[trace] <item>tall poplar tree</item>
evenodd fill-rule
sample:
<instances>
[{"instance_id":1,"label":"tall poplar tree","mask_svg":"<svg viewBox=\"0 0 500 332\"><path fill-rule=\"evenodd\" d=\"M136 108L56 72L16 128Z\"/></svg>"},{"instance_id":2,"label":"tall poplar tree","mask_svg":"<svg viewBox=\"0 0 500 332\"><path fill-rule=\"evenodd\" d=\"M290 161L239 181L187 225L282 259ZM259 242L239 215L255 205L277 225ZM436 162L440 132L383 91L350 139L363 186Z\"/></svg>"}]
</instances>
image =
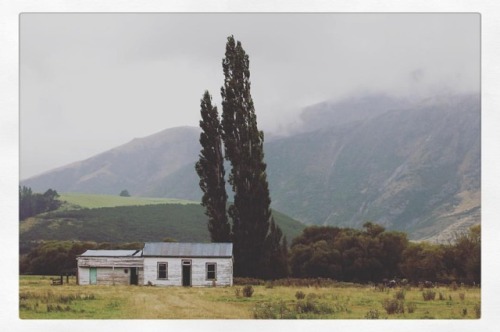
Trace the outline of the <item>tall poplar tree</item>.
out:
<instances>
[{"instance_id":1,"label":"tall poplar tree","mask_svg":"<svg viewBox=\"0 0 500 332\"><path fill-rule=\"evenodd\" d=\"M200 106L201 119L200 126L202 130L200 137L200 143L202 147L198 161L195 166L197 172L200 178L199 185L203 192L202 205L206 208L205 213L208 217L208 228L212 242L231 242L231 231L226 211L227 195L225 188L225 178L224 161L221 137L221 126L218 113L216 106L212 106L211 97L208 91L205 91Z\"/></svg>"},{"instance_id":2,"label":"tall poplar tree","mask_svg":"<svg viewBox=\"0 0 500 332\"><path fill-rule=\"evenodd\" d=\"M268 234L271 216L270 200L263 149L264 136L263 132L258 130L254 105L250 91L250 82L249 59L240 42L236 42L232 35L227 40L225 56L223 60L224 84L221 89L222 103L222 133L225 149L225 157L231 164L232 168L228 178L234 192L234 202L229 208L228 212L233 222L232 230L233 238L234 272L236 276L259 277L263 276L265 265L264 253L265 247L265 241Z\"/></svg>"}]
</instances>

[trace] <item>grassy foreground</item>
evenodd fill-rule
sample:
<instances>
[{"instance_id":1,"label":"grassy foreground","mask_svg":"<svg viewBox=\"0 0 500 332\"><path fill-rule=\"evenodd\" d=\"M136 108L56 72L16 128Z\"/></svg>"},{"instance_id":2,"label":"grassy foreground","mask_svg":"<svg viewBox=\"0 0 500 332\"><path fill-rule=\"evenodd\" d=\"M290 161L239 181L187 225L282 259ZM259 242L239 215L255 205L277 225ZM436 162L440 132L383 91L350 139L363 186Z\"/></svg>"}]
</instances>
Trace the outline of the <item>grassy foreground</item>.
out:
<instances>
[{"instance_id":1,"label":"grassy foreground","mask_svg":"<svg viewBox=\"0 0 500 332\"><path fill-rule=\"evenodd\" d=\"M169 288L138 286L77 286L74 277L62 286L51 286L50 277L32 276L20 276L20 291L19 314L21 319L249 319L258 318L269 319L273 318L300 319L475 319L480 317L480 289L459 287L455 289L443 287L433 289L436 298L424 301L423 293L429 291L416 288L381 289L376 287L349 284L327 287L302 287L280 286L253 286L254 291L252 297L244 297L244 286L237 286L222 288ZM396 313L387 313L394 309Z\"/></svg>"}]
</instances>

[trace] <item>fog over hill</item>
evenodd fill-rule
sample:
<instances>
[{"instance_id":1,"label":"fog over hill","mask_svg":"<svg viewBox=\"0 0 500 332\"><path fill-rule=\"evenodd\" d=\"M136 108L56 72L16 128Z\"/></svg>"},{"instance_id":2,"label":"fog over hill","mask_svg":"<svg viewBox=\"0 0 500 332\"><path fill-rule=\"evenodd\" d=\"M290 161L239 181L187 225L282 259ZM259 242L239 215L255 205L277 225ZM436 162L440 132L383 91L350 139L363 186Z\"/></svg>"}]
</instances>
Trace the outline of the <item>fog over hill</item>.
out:
<instances>
[{"instance_id":1,"label":"fog over hill","mask_svg":"<svg viewBox=\"0 0 500 332\"><path fill-rule=\"evenodd\" d=\"M379 223L388 228L408 232L411 238L445 241L455 232L480 222L480 99L477 94L463 95L445 95L416 102L379 95L373 95L347 99L336 103L327 102L312 106L304 110L300 127L294 128L294 134L266 140L265 152L272 203L272 207L308 224L360 227L367 219ZM166 130L154 135L135 140L96 156L23 181L21 185L31 186L36 192L52 188L60 192L71 192L117 194L125 188L133 195L152 196L199 200L201 195L194 167L200 148L198 141L199 129L195 127L180 127Z\"/></svg>"}]
</instances>

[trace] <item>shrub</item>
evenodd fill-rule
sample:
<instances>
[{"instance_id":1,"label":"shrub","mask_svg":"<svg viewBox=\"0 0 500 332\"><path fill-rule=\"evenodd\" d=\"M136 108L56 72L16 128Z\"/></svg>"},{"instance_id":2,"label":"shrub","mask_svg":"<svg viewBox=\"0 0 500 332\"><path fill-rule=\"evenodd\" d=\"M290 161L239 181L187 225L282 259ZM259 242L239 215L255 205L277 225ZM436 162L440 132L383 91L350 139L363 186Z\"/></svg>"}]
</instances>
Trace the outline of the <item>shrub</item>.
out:
<instances>
[{"instance_id":1,"label":"shrub","mask_svg":"<svg viewBox=\"0 0 500 332\"><path fill-rule=\"evenodd\" d=\"M475 317L479 319L480 317L481 319L481 307L480 303L476 303L478 304L475 304L474 309L475 313Z\"/></svg>"},{"instance_id":2,"label":"shrub","mask_svg":"<svg viewBox=\"0 0 500 332\"><path fill-rule=\"evenodd\" d=\"M260 303L256 305L253 309L253 317L256 319L293 319L297 318L296 313L292 310L289 309L284 301L280 301L278 302L274 302Z\"/></svg>"},{"instance_id":3,"label":"shrub","mask_svg":"<svg viewBox=\"0 0 500 332\"><path fill-rule=\"evenodd\" d=\"M311 300L299 300L296 305L296 309L299 314L304 313L318 313L317 303L315 301Z\"/></svg>"},{"instance_id":4,"label":"shrub","mask_svg":"<svg viewBox=\"0 0 500 332\"><path fill-rule=\"evenodd\" d=\"M434 290L428 289L424 291L423 290L422 295L424 300L427 301L434 300L436 296L436 292Z\"/></svg>"},{"instance_id":5,"label":"shrub","mask_svg":"<svg viewBox=\"0 0 500 332\"><path fill-rule=\"evenodd\" d=\"M385 299L383 303L383 306L387 313L387 314L391 314L404 313L404 301L395 299Z\"/></svg>"},{"instance_id":6,"label":"shrub","mask_svg":"<svg viewBox=\"0 0 500 332\"><path fill-rule=\"evenodd\" d=\"M303 313L308 314L317 314L315 315L324 314L330 314L334 312L334 308L327 303L318 301L318 298L316 294L308 294L305 300L299 300L296 305L296 310L299 315Z\"/></svg>"},{"instance_id":7,"label":"shrub","mask_svg":"<svg viewBox=\"0 0 500 332\"><path fill-rule=\"evenodd\" d=\"M296 299L301 300L299 299L304 299L306 295L301 291L297 291L295 294Z\"/></svg>"},{"instance_id":8,"label":"shrub","mask_svg":"<svg viewBox=\"0 0 500 332\"><path fill-rule=\"evenodd\" d=\"M261 303L263 304L259 304L254 307L253 312L253 317L256 319L275 319L277 318L273 311L272 305L269 303Z\"/></svg>"},{"instance_id":9,"label":"shrub","mask_svg":"<svg viewBox=\"0 0 500 332\"><path fill-rule=\"evenodd\" d=\"M376 309L372 309L368 311L365 316L365 319L379 319L379 311Z\"/></svg>"},{"instance_id":10,"label":"shrub","mask_svg":"<svg viewBox=\"0 0 500 332\"><path fill-rule=\"evenodd\" d=\"M242 292L244 297L252 297L252 296L254 292L253 286L251 285L247 285L243 288Z\"/></svg>"},{"instance_id":11,"label":"shrub","mask_svg":"<svg viewBox=\"0 0 500 332\"><path fill-rule=\"evenodd\" d=\"M394 298L398 300L403 300L405 299L405 295L406 293L404 289L401 289L395 292L397 293L394 294Z\"/></svg>"}]
</instances>

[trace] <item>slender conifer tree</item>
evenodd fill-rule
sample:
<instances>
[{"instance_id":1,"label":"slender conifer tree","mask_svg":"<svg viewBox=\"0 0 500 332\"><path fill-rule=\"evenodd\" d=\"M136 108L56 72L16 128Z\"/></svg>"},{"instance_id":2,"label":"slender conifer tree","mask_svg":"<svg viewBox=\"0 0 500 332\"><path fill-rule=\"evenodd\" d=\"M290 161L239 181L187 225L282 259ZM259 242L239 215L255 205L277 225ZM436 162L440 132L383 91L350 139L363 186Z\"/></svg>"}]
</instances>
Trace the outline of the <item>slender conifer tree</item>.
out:
<instances>
[{"instance_id":1,"label":"slender conifer tree","mask_svg":"<svg viewBox=\"0 0 500 332\"><path fill-rule=\"evenodd\" d=\"M265 239L268 234L271 216L270 200L263 149L264 136L263 132L258 130L255 111L250 89L250 82L249 59L240 42L236 42L232 35L227 40L225 56L223 60L224 84L221 89L222 103L222 133L225 149L225 157L231 164L232 168L228 178L234 192L234 202L230 207L228 212L233 222L232 231L233 235L234 267L235 276L261 277L265 271L264 262Z\"/></svg>"},{"instance_id":2,"label":"slender conifer tree","mask_svg":"<svg viewBox=\"0 0 500 332\"><path fill-rule=\"evenodd\" d=\"M221 126L218 113L216 106L212 106L211 97L208 91L205 91L201 103L201 117L200 126L202 130L200 137L200 142L202 149L195 167L200 179L199 185L203 192L202 205L206 208L205 213L208 217L208 228L212 242L231 242L231 231L226 211L227 195L225 188L225 175L223 151L221 137Z\"/></svg>"}]
</instances>

